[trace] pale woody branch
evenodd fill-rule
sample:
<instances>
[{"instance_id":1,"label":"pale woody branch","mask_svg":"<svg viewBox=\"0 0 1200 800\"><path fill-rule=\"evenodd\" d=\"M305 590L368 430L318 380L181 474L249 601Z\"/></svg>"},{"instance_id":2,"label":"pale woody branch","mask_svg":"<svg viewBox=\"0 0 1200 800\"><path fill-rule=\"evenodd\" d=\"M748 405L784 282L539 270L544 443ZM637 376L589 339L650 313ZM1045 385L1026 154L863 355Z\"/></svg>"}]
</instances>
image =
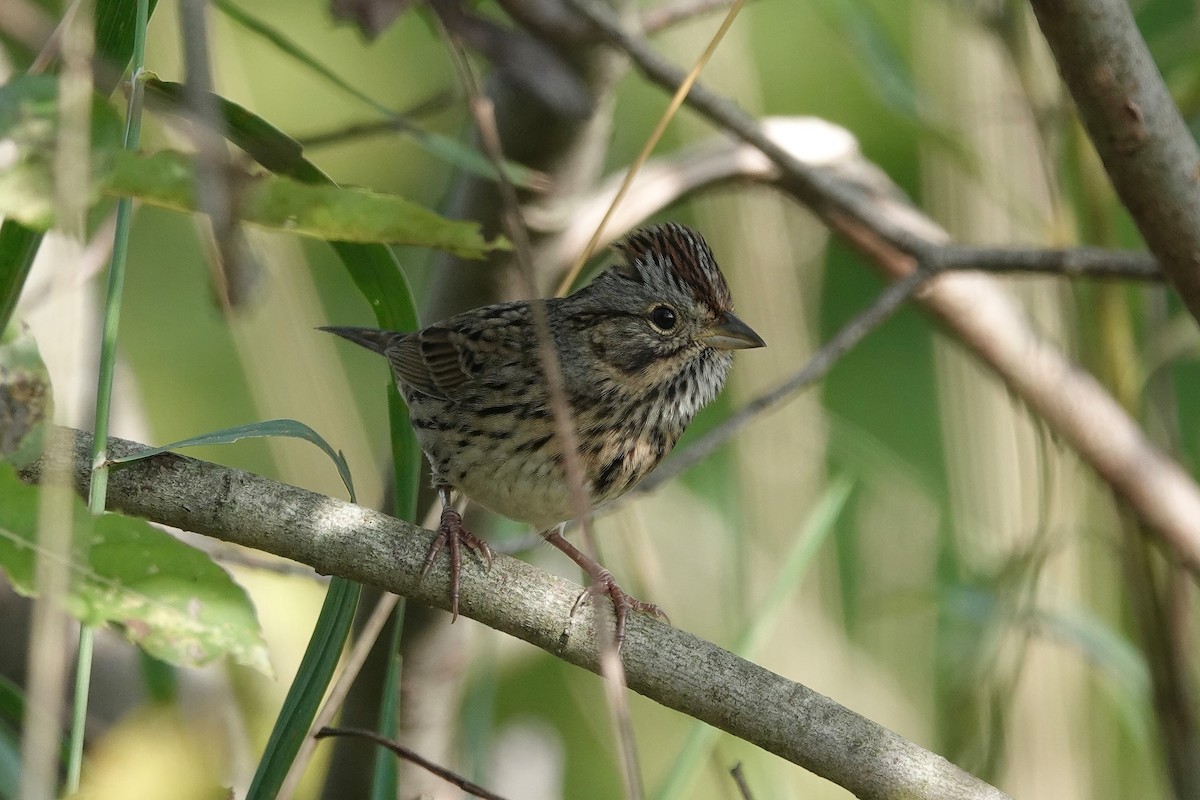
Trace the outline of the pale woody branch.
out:
<instances>
[{"instance_id":1,"label":"pale woody branch","mask_svg":"<svg viewBox=\"0 0 1200 800\"><path fill-rule=\"evenodd\" d=\"M1004 794L934 754L800 684L788 680L701 639L645 615L635 614L630 619L623 657L629 687L646 697L740 737L841 785L862 798L1005 798ZM308 564L322 574L334 574L379 587L432 606L448 607L448 571L435 568L423 581L418 577L434 533L368 509L248 473L177 455L161 455L112 473L107 496L110 508ZM580 587L506 556L497 556L490 573L466 559L459 612L593 672L599 670L589 608L585 608L567 638L562 628ZM90 472L91 435L78 432L67 469L81 491ZM111 458L137 452L143 445L115 438L108 441ZM36 482L46 470L45 458L22 472L23 479Z\"/></svg>"},{"instance_id":2,"label":"pale woody branch","mask_svg":"<svg viewBox=\"0 0 1200 800\"><path fill-rule=\"evenodd\" d=\"M643 224L645 220L696 193L728 183L778 184L785 176L779 167L751 144L722 136L648 161L638 173L624 201L613 211L598 245L607 246ZM1046 274L1072 278L1093 278L1160 282L1164 275L1152 254L1141 251L1118 251L1095 247L1045 248L984 247L932 242L921 253L923 265L929 271L953 270L990 272L998 274ZM803 164L836 175L845 186L857 186L861 192L895 199L901 194L884 173L864 158L851 132L825 120L813 117L769 117L759 121L761 134ZM539 246L540 266L552 274L563 274L587 244L609 208L624 178L624 172L610 177L587 195L570 202L557 198L551 204L529 203L522 211L527 224L538 233L552 235ZM935 236L936 228L916 228Z\"/></svg>"}]
</instances>

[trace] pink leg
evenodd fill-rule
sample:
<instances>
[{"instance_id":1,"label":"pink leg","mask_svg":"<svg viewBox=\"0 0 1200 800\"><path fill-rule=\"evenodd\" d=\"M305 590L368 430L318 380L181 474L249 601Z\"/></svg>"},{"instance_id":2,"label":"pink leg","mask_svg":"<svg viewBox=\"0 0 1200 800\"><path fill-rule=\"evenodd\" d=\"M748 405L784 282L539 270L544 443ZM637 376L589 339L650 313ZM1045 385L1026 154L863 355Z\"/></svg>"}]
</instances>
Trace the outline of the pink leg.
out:
<instances>
[{"instance_id":1,"label":"pink leg","mask_svg":"<svg viewBox=\"0 0 1200 800\"><path fill-rule=\"evenodd\" d=\"M452 622L457 619L458 613L461 564L461 545L465 545L479 556L490 570L492 563L492 550L485 542L468 531L465 527L461 516L453 507L450 496L450 487L438 486L437 490L443 506L438 534L431 546L421 572L422 580L428 574L438 554L448 543L450 558L450 583Z\"/></svg>"},{"instance_id":2,"label":"pink leg","mask_svg":"<svg viewBox=\"0 0 1200 800\"><path fill-rule=\"evenodd\" d=\"M615 616L615 642L618 654L624 642L627 616L630 609L654 615L668 621L667 616L658 606L638 600L621 589L610 572L595 560L572 545L557 529L545 535L546 540L569 557L589 575L593 582L577 598L570 612L573 617L585 600L603 594L608 595L612 600Z\"/></svg>"}]
</instances>

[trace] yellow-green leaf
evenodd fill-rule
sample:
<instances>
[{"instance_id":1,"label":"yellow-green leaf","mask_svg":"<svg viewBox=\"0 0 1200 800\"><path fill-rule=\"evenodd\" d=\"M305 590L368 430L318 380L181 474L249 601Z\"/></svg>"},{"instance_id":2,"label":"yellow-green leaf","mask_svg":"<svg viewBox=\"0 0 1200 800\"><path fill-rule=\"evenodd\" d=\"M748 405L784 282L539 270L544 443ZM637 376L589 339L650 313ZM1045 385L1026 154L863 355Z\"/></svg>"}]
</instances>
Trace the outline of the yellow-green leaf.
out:
<instances>
[{"instance_id":1,"label":"yellow-green leaf","mask_svg":"<svg viewBox=\"0 0 1200 800\"><path fill-rule=\"evenodd\" d=\"M157 658L176 665L200 666L227 654L240 663L271 674L266 646L252 605L244 590L205 553L140 520L113 513L94 518L75 495L67 490L29 486L20 481L11 465L0 464L0 568L19 594L37 596L38 517L41 491L63 492L62 502L72 503L73 534L70 561L70 587L63 601L68 612L87 625L115 624L132 641Z\"/></svg>"}]
</instances>

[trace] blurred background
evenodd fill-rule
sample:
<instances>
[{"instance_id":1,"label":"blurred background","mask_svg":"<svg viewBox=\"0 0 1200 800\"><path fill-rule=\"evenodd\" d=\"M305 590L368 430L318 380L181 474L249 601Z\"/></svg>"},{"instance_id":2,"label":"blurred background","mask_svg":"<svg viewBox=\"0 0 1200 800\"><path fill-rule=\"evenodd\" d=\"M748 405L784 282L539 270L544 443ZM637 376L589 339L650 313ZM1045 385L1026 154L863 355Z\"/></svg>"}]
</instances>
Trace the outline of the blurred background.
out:
<instances>
[{"instance_id":1,"label":"blurred background","mask_svg":"<svg viewBox=\"0 0 1200 800\"><path fill-rule=\"evenodd\" d=\"M1150 672L1162 666L1134 601L1149 588L1128 575L1131 522L1092 473L959 344L909 307L839 362L825 381L758 420L725 448L672 483L596 523L603 561L633 594L666 608L674 624L728 648L756 621L767 626L752 660L823 693L1022 798L1172 797L1161 727L1163 715L1193 716L1193 708L1155 706ZM854 133L864 154L962 243L1141 247L1077 123L1026 4L1005 0L754 0L741 13L701 80L756 116L820 116ZM384 364L312 329L322 324L373 325L371 313L327 244L245 229L250 268L232 308L217 300L207 226L185 215L142 207L133 228L113 434L157 444L252 421L288 417L310 425L347 456L363 505L383 503L387 453ZM508 798L585 800L622 796L618 765L600 679L475 623L441 616L410 628L402 704L432 698L416 748ZM130 647L113 641L98 667L85 788L119 787L122 797L186 797L185 780L245 788L310 632L325 586L317 577L231 563L228 568L253 595L278 677L273 681L233 665L186 672L168 702L153 700ZM770 345L738 356L730 385L679 446L798 370L812 351L880 292L884 281L797 205L768 186L737 182L705 190L653 217L688 222L704 232L732 286L739 313ZM380 115L214 8L209 29L215 89L308 145L305 154L337 181L385 190L496 230L495 210L447 165L393 130L360 131ZM1163 287L1049 278L1005 278L1039 330L1087 366L1189 470L1200 446L1196 327ZM376 102L398 111L424 103L421 126L469 142L470 122L452 63L426 7L408 9L371 40L316 1L262 0L242 6ZM735 798L728 770L739 761L756 798L845 798L846 791L725 734L664 791L694 721L631 695L634 729L649 797ZM50 366L65 423L89 427L93 372L60 321L95 319L103 288L45 248L23 310ZM571 173L577 192L628 166L650 134L669 97L581 44L567 56L616 80L588 166ZM1200 16L1191 1L1135 1L1138 22L1186 117L1200 112ZM428 252L398 252L429 323L484 296L514 296L511 268L500 262L465 266ZM335 469L311 446L285 441L200 449L191 454L344 498ZM764 619L763 601L801 535L817 535L808 518L834 480L854 487L808 569L787 578L787 604ZM182 80L178 7L163 1L152 18L146 66L165 80ZM691 65L721 21L721 13L695 16L652 36L653 45L677 65ZM26 69L36 38L62 11L30 0L4 0L42 28L0 30L8 71ZM1188 642L1195 631L1193 585L1176 580L1152 550L1150 572L1171 597L1173 641ZM722 135L684 108L655 152L664 158ZM298 796L361 796L324 776L332 746L322 743ZM142 147L187 146L178 128L148 114ZM524 557L575 581L579 574L558 552L542 546ZM18 676L24 663L14 620L2 666ZM551 173L573 154L510 154ZM407 783L402 796L460 797L435 783ZM512 523L480 521L500 541L526 533ZM1185 648L1175 667L1184 686L1195 680L1195 661ZM569 192L561 186L542 204L569 215ZM473 12L508 25L501 8L482 1ZM548 292L560 274L552 264L539 276Z\"/></svg>"}]
</instances>

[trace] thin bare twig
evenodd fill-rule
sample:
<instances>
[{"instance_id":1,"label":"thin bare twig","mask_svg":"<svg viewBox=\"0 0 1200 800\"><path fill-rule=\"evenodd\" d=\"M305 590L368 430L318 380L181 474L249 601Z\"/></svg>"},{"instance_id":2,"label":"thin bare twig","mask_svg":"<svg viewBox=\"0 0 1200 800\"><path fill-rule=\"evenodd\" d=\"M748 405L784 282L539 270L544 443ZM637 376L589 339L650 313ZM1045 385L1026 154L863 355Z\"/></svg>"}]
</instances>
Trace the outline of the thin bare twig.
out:
<instances>
[{"instance_id":1,"label":"thin bare twig","mask_svg":"<svg viewBox=\"0 0 1200 800\"><path fill-rule=\"evenodd\" d=\"M753 796L744 775L741 762L737 762L731 769L730 772L736 786L743 800L754 800Z\"/></svg>"},{"instance_id":2,"label":"thin bare twig","mask_svg":"<svg viewBox=\"0 0 1200 800\"><path fill-rule=\"evenodd\" d=\"M417 765L467 793L485 800L506 800L501 796L496 794L451 771L424 758L410 749L373 731L363 729L339 728L325 726L314 734L315 739L320 739L340 736L365 739L388 749L398 757Z\"/></svg>"},{"instance_id":3,"label":"thin bare twig","mask_svg":"<svg viewBox=\"0 0 1200 800\"><path fill-rule=\"evenodd\" d=\"M732 0L671 0L661 5L647 10L641 16L641 27L646 34L653 34L700 16L727 8L732 4Z\"/></svg>"},{"instance_id":4,"label":"thin bare twig","mask_svg":"<svg viewBox=\"0 0 1200 800\"><path fill-rule=\"evenodd\" d=\"M439 111L447 106L452 97L450 92L441 90L407 108L384 119L370 122L353 124L296 138L305 149L344 143L352 139L392 132L411 132L417 129L416 122L423 116Z\"/></svg>"},{"instance_id":5,"label":"thin bare twig","mask_svg":"<svg viewBox=\"0 0 1200 800\"><path fill-rule=\"evenodd\" d=\"M1161 282L1163 274L1159 263L1152 254L1142 251L1121 251L1092 247L1060 248L997 248L946 244L926 256L926 263L938 270L980 271L996 274L1044 274L1075 278L1079 277Z\"/></svg>"},{"instance_id":6,"label":"thin bare twig","mask_svg":"<svg viewBox=\"0 0 1200 800\"><path fill-rule=\"evenodd\" d=\"M647 162L637 175L623 203L609 219L598 245L607 245L629 232L643 220L691 195L731 181L777 185L783 172L755 146L721 135ZM1068 277L1162 281L1162 272L1152 254L1138 251L1118 251L1092 247L1044 248L997 248L948 243L929 247L923 255L926 264L938 270L973 270L1003 274L1050 274ZM772 117L761 120L762 134L809 166L827 170L866 193L886 197L895 193L888 179L864 159L855 138L843 128L815 117ZM524 208L525 219L535 229L554 238L541 246L541 255L553 272L566 271L612 204L624 177L623 173L612 175L585 196L568 203L530 204Z\"/></svg>"}]
</instances>

